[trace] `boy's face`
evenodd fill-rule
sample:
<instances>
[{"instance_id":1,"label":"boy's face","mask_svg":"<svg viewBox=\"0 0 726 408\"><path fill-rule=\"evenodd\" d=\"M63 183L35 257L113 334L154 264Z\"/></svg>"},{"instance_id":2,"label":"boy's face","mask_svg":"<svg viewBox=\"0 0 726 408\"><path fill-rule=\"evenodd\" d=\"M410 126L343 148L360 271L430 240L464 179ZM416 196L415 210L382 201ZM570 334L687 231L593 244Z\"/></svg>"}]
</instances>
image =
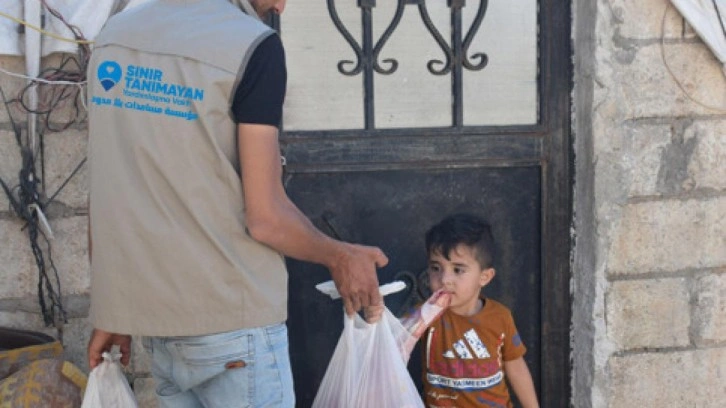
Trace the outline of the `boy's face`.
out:
<instances>
[{"instance_id":1,"label":"boy's face","mask_svg":"<svg viewBox=\"0 0 726 408\"><path fill-rule=\"evenodd\" d=\"M481 288L490 282L495 273L493 268L483 269L474 256L472 249L466 245L460 244L451 251L447 260L440 252L434 252L429 255L428 273L430 286L433 292L442 288L451 295L451 303L449 307L455 314L466 316L472 315L479 311L481 306L479 300Z\"/></svg>"}]
</instances>

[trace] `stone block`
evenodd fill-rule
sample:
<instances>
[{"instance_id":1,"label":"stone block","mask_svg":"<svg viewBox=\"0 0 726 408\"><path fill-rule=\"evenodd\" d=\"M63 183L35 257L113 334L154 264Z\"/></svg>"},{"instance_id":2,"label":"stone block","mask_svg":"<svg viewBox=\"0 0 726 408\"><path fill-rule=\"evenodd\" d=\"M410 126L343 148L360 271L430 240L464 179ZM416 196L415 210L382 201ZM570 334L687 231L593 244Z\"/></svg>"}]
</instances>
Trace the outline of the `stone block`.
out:
<instances>
[{"instance_id":1,"label":"stone block","mask_svg":"<svg viewBox=\"0 0 726 408\"><path fill-rule=\"evenodd\" d=\"M44 327L43 319L39 313L25 310L19 310L16 309L12 310L0 310L0 326L28 330L38 330Z\"/></svg>"},{"instance_id":2,"label":"stone block","mask_svg":"<svg viewBox=\"0 0 726 408\"><path fill-rule=\"evenodd\" d=\"M608 256L608 274L613 275L637 274L647 272L665 272L696 268L720 267L726 265L726 196L700 199L651 201L630 204L626 205L612 235L612 243Z\"/></svg>"},{"instance_id":3,"label":"stone block","mask_svg":"<svg viewBox=\"0 0 726 408\"><path fill-rule=\"evenodd\" d=\"M35 316L31 318L31 315L37 315L39 319L41 312L41 308L37 294L33 294L22 298L0 298L0 312L18 313L18 317L10 320L18 323L11 327L21 327L24 325L31 325L28 327L34 327ZM66 318L86 318L88 314L90 299L88 295L70 295L64 294L62 297L62 305L66 313ZM4 324L0 320L0 325Z\"/></svg>"},{"instance_id":4,"label":"stone block","mask_svg":"<svg viewBox=\"0 0 726 408\"><path fill-rule=\"evenodd\" d=\"M688 165L688 174L686 182L686 188L702 188L722 190L726 190L726 166L722 165L726 162L726 120L716 120L712 121L697 121L685 130L684 139L696 139L694 152Z\"/></svg>"},{"instance_id":5,"label":"stone block","mask_svg":"<svg viewBox=\"0 0 726 408\"><path fill-rule=\"evenodd\" d=\"M614 282L607 295L607 325L608 335L619 347L621 351L641 348L672 347L685 346L689 345L689 335L690 317L689 296L684 279L661 279L657 280L627 281Z\"/></svg>"},{"instance_id":6,"label":"stone block","mask_svg":"<svg viewBox=\"0 0 726 408\"><path fill-rule=\"evenodd\" d=\"M133 388L139 407L140 408L156 408L159 406L156 398L155 389L155 383L153 378L136 378L133 383Z\"/></svg>"},{"instance_id":7,"label":"stone block","mask_svg":"<svg viewBox=\"0 0 726 408\"><path fill-rule=\"evenodd\" d=\"M13 76L0 72L0 85L7 100L17 99L21 90L26 86L27 82L25 79ZM0 104L0 125L7 124L10 122L10 118L16 122L25 124L27 120L26 112L19 103L14 102L10 104L10 116L4 104ZM0 68L6 71L17 74L24 75L26 71L24 57L20 56L14 56L0 55Z\"/></svg>"},{"instance_id":8,"label":"stone block","mask_svg":"<svg viewBox=\"0 0 726 408\"><path fill-rule=\"evenodd\" d=\"M16 219L0 219L0 265L0 285L0 299L9 298L22 298L36 293L37 277L37 270L27 232L22 230L25 224Z\"/></svg>"},{"instance_id":9,"label":"stone block","mask_svg":"<svg viewBox=\"0 0 726 408\"><path fill-rule=\"evenodd\" d=\"M657 195L658 178L662 164L663 151L671 141L671 127L666 125L635 125L627 127L627 132L622 152L618 161L625 167L627 174L618 184L624 184L629 186L628 197Z\"/></svg>"},{"instance_id":10,"label":"stone block","mask_svg":"<svg viewBox=\"0 0 726 408\"><path fill-rule=\"evenodd\" d=\"M667 39L680 38L684 28L684 20L675 8L671 7L668 0L613 0L609 2L613 19L621 36L633 39L649 39L660 38L664 34ZM663 17L665 13L665 22L663 25Z\"/></svg>"},{"instance_id":11,"label":"stone block","mask_svg":"<svg viewBox=\"0 0 726 408\"><path fill-rule=\"evenodd\" d=\"M62 341L64 349L64 358L72 363L87 374L89 371L87 352L87 346L92 331L92 327L87 318L77 318L75 319L68 319L68 323L64 324L63 329L63 337ZM55 329L50 334L55 336Z\"/></svg>"},{"instance_id":12,"label":"stone block","mask_svg":"<svg viewBox=\"0 0 726 408\"><path fill-rule=\"evenodd\" d=\"M18 183L18 174L21 168L22 160L19 146L16 140L15 135L12 131L0 130L0 178L7 184L10 189L14 188ZM0 214L9 211L9 201L4 190L0 189Z\"/></svg>"},{"instance_id":13,"label":"stone block","mask_svg":"<svg viewBox=\"0 0 726 408\"><path fill-rule=\"evenodd\" d=\"M686 43L666 44L664 52L670 71L663 62L660 44L653 44L639 48L631 61L616 61L609 83L603 82L604 86L610 88L610 96L624 106L626 119L630 119L675 116L700 115L709 115L726 112L726 78L723 74L721 65L705 45L700 43ZM613 61L602 61L598 64L613 64ZM679 82L684 90L679 87Z\"/></svg>"},{"instance_id":14,"label":"stone block","mask_svg":"<svg viewBox=\"0 0 726 408\"><path fill-rule=\"evenodd\" d=\"M46 270L56 290L55 273L51 267L51 258L56 268L61 285L61 291L64 296L87 293L90 284L87 249L86 217L73 217L51 220L50 224L55 236L51 243L50 258L45 240L40 236L38 242L43 251ZM0 281L0 299L23 298L37 298L38 269L34 259L27 231L23 231L23 223L17 220L8 220L0 219L0 242L4 242L0 247L0 270L5 278ZM29 310L38 313L39 309Z\"/></svg>"},{"instance_id":15,"label":"stone block","mask_svg":"<svg viewBox=\"0 0 726 408\"><path fill-rule=\"evenodd\" d=\"M50 224L55 237L51 242L53 259L60 278L62 293L67 294L85 294L89 292L90 284L90 267L88 258L87 235L87 217L83 216L51 219Z\"/></svg>"},{"instance_id":16,"label":"stone block","mask_svg":"<svg viewBox=\"0 0 726 408\"><path fill-rule=\"evenodd\" d=\"M697 279L695 286L695 305L693 313L693 322L696 344L700 346L726 343L726 274L722 273L704 276Z\"/></svg>"},{"instance_id":17,"label":"stone block","mask_svg":"<svg viewBox=\"0 0 726 408\"><path fill-rule=\"evenodd\" d=\"M86 156L87 150L86 146L87 138L87 131L68 130L60 133L48 133L44 135L45 151L45 160L46 194L48 198L57 192L63 183L68 179L67 183L54 200L72 208L85 208L87 204L88 186L87 168L85 164L81 164ZM74 170L80 165L80 169L71 177Z\"/></svg>"},{"instance_id":18,"label":"stone block","mask_svg":"<svg viewBox=\"0 0 726 408\"><path fill-rule=\"evenodd\" d=\"M612 408L621 407L684 407L717 408L723 407L726 390L726 348L714 348L710 349L627 355L611 357L609 362L610 382L610 389L605 392L611 397L607 406Z\"/></svg>"}]
</instances>

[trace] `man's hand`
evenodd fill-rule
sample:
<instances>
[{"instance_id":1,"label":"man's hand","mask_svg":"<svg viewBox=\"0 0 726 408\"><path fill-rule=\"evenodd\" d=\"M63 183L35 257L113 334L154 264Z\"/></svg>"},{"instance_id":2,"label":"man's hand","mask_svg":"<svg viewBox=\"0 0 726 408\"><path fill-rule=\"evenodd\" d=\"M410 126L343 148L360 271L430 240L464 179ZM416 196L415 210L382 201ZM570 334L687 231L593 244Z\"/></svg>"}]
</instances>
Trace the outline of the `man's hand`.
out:
<instances>
[{"instance_id":1,"label":"man's hand","mask_svg":"<svg viewBox=\"0 0 726 408\"><path fill-rule=\"evenodd\" d=\"M385 266L388 262L388 258L379 248L346 243L340 255L336 257L335 262L328 266L332 277L343 300L346 312L349 315L369 306L379 306L383 304L383 300L380 294L376 269Z\"/></svg>"},{"instance_id":2,"label":"man's hand","mask_svg":"<svg viewBox=\"0 0 726 408\"><path fill-rule=\"evenodd\" d=\"M94 368L103 361L102 353L110 351L113 345L118 345L122 356L120 360L124 366L129 365L130 357L131 336L120 334L107 332L99 329L93 329L87 349L90 369Z\"/></svg>"},{"instance_id":3,"label":"man's hand","mask_svg":"<svg viewBox=\"0 0 726 408\"><path fill-rule=\"evenodd\" d=\"M378 322L382 317L385 307L383 303L363 308L364 312L364 317L367 322L371 324Z\"/></svg>"}]
</instances>

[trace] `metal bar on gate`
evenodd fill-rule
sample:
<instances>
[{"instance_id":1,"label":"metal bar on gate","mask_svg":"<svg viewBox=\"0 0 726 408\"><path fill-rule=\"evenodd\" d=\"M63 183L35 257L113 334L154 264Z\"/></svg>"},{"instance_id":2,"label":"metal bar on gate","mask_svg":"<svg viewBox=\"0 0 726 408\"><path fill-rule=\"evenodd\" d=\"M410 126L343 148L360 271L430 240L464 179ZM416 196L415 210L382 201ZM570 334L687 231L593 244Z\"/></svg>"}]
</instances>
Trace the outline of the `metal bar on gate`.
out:
<instances>
[{"instance_id":1,"label":"metal bar on gate","mask_svg":"<svg viewBox=\"0 0 726 408\"><path fill-rule=\"evenodd\" d=\"M453 51L452 90L452 126L460 129L463 125L463 64L464 56L462 55L463 49L462 43L463 39L462 28L462 9L465 3L465 0L449 0L449 6L451 9L451 47Z\"/></svg>"}]
</instances>

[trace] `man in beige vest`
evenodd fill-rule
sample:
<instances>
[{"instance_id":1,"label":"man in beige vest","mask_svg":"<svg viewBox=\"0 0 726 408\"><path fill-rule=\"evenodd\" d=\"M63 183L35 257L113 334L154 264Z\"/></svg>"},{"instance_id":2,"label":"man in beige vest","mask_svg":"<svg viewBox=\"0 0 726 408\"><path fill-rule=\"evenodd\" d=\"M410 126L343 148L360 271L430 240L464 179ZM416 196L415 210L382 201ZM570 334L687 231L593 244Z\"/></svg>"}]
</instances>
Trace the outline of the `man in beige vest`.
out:
<instances>
[{"instance_id":1,"label":"man in beige vest","mask_svg":"<svg viewBox=\"0 0 726 408\"><path fill-rule=\"evenodd\" d=\"M152 0L111 17L97 38L88 70L90 202L89 253L92 245L90 318L94 328L88 348L90 367L100 364L102 352L120 345L123 363L128 363L131 335L143 336L143 345L151 355L157 396L162 407L222 407L255 406L293 407L294 399L285 322L287 318L287 275L284 256L327 266L350 314L367 306L382 304L375 270L389 261L380 249L337 241L321 233L287 197L282 184L278 134L286 83L284 53L279 36L260 21L260 16L284 10L285 0Z\"/></svg>"}]
</instances>

